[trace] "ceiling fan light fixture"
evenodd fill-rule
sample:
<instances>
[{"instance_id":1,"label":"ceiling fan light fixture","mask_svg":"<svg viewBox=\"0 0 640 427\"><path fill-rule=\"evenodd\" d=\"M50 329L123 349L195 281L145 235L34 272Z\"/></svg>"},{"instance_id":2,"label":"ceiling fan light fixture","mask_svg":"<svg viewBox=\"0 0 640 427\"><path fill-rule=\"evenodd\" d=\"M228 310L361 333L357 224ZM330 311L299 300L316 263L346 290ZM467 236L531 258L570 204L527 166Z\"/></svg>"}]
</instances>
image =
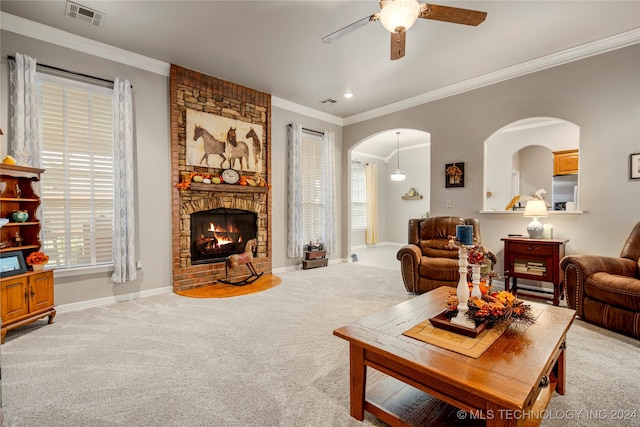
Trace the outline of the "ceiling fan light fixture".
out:
<instances>
[{"instance_id":1,"label":"ceiling fan light fixture","mask_svg":"<svg viewBox=\"0 0 640 427\"><path fill-rule=\"evenodd\" d=\"M380 23L391 33L405 31L409 29L416 21L420 13L420 6L417 0L391 0L382 9L379 14Z\"/></svg>"}]
</instances>

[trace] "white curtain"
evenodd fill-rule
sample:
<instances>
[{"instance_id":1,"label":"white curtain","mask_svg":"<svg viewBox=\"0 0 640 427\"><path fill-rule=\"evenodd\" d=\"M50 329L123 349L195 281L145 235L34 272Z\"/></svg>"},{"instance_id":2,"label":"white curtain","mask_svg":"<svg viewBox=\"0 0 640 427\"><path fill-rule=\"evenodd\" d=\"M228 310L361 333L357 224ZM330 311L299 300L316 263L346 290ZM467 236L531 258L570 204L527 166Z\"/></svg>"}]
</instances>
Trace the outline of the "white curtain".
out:
<instances>
[{"instance_id":1,"label":"white curtain","mask_svg":"<svg viewBox=\"0 0 640 427\"><path fill-rule=\"evenodd\" d=\"M288 155L287 154L288 174L288 228L287 247L288 257L293 258L297 258L303 256L303 247L305 243L303 240L302 217L302 156L302 125L293 123L287 127Z\"/></svg>"},{"instance_id":2,"label":"white curtain","mask_svg":"<svg viewBox=\"0 0 640 427\"><path fill-rule=\"evenodd\" d=\"M36 59L16 52L15 61L9 60L10 76L10 108L11 142L12 154L18 164L41 168L40 119L40 106L38 100L38 91L36 81Z\"/></svg>"},{"instance_id":3,"label":"white curtain","mask_svg":"<svg viewBox=\"0 0 640 427\"><path fill-rule=\"evenodd\" d=\"M114 82L113 100L114 104L113 130L114 144L114 219L113 242L113 264L114 270L111 280L115 283L122 283L136 279L135 229L134 222L134 217L133 130L133 111L131 86L128 80L121 80L116 78Z\"/></svg>"},{"instance_id":4,"label":"white curtain","mask_svg":"<svg viewBox=\"0 0 640 427\"><path fill-rule=\"evenodd\" d=\"M378 243L378 210L377 189L378 185L377 180L377 163L368 163L365 167L366 203L366 217L367 221L366 236L366 244L371 245Z\"/></svg>"},{"instance_id":5,"label":"white curtain","mask_svg":"<svg viewBox=\"0 0 640 427\"><path fill-rule=\"evenodd\" d=\"M325 221L322 238L328 255L332 253L336 250L336 189L335 158L335 138L333 132L324 132L322 139L323 182L325 183L325 197L323 207L324 208L323 217Z\"/></svg>"}]
</instances>

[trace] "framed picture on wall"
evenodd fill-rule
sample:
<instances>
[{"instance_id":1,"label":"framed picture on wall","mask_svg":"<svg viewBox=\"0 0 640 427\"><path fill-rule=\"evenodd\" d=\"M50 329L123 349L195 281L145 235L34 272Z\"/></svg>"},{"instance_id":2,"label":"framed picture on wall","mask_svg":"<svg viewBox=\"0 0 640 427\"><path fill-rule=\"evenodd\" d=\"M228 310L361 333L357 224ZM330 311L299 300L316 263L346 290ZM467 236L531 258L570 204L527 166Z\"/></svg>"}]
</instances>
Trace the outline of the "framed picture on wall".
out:
<instances>
[{"instance_id":1,"label":"framed picture on wall","mask_svg":"<svg viewBox=\"0 0 640 427\"><path fill-rule=\"evenodd\" d=\"M460 162L456 163L445 164L445 188L464 187L464 162Z\"/></svg>"},{"instance_id":2,"label":"framed picture on wall","mask_svg":"<svg viewBox=\"0 0 640 427\"><path fill-rule=\"evenodd\" d=\"M640 179L640 153L632 153L634 154L630 154L630 166L629 164L630 170L630 179Z\"/></svg>"}]
</instances>

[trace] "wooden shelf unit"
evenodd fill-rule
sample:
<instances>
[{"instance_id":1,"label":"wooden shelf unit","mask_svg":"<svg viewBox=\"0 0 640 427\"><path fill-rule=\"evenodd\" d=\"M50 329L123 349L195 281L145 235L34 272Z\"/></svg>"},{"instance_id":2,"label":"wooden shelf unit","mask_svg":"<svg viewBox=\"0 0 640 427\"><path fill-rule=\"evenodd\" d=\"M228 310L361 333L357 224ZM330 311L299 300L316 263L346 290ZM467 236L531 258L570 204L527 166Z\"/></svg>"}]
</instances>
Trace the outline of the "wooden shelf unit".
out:
<instances>
[{"instance_id":1,"label":"wooden shelf unit","mask_svg":"<svg viewBox=\"0 0 640 427\"><path fill-rule=\"evenodd\" d=\"M42 245L40 238L41 223L36 214L41 202L39 195L31 185L39 180L44 169L16 165L0 164L0 217L11 221L0 228L0 242L6 243L6 247L0 248L0 252L21 251L26 261L29 254L40 250ZM7 331L48 316L51 324L56 313L54 306L54 286L53 269L41 271L27 271L26 273L0 278L0 314L2 322L0 343L3 343ZM22 210L29 214L26 222L15 222L12 217L13 212ZM16 232L22 239L21 245L16 244Z\"/></svg>"}]
</instances>

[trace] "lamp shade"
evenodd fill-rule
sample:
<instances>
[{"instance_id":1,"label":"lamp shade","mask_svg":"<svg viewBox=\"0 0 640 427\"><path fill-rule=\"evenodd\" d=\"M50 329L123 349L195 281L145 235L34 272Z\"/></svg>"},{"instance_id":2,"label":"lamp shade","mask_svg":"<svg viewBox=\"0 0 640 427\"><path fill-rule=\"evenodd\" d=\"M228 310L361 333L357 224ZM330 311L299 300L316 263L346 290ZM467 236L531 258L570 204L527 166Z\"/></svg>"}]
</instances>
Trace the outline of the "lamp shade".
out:
<instances>
[{"instance_id":1,"label":"lamp shade","mask_svg":"<svg viewBox=\"0 0 640 427\"><path fill-rule=\"evenodd\" d=\"M398 169L394 172L394 173L390 175L391 180L394 181L404 181L406 177L406 175Z\"/></svg>"},{"instance_id":2,"label":"lamp shade","mask_svg":"<svg viewBox=\"0 0 640 427\"><path fill-rule=\"evenodd\" d=\"M379 15L382 25L390 32L406 31L415 23L420 13L420 6L417 0L393 0L383 7Z\"/></svg>"},{"instance_id":3,"label":"lamp shade","mask_svg":"<svg viewBox=\"0 0 640 427\"><path fill-rule=\"evenodd\" d=\"M548 216L546 203L544 200L536 199L527 201L527 202L523 216L526 217L532 217L533 219L530 224L526 227L530 238L540 239L543 236L544 228L542 224L538 221L538 217L544 217Z\"/></svg>"},{"instance_id":4,"label":"lamp shade","mask_svg":"<svg viewBox=\"0 0 640 427\"><path fill-rule=\"evenodd\" d=\"M544 200L534 199L536 200L531 200L527 201L523 215L525 217L546 217L548 214L546 203Z\"/></svg>"}]
</instances>

